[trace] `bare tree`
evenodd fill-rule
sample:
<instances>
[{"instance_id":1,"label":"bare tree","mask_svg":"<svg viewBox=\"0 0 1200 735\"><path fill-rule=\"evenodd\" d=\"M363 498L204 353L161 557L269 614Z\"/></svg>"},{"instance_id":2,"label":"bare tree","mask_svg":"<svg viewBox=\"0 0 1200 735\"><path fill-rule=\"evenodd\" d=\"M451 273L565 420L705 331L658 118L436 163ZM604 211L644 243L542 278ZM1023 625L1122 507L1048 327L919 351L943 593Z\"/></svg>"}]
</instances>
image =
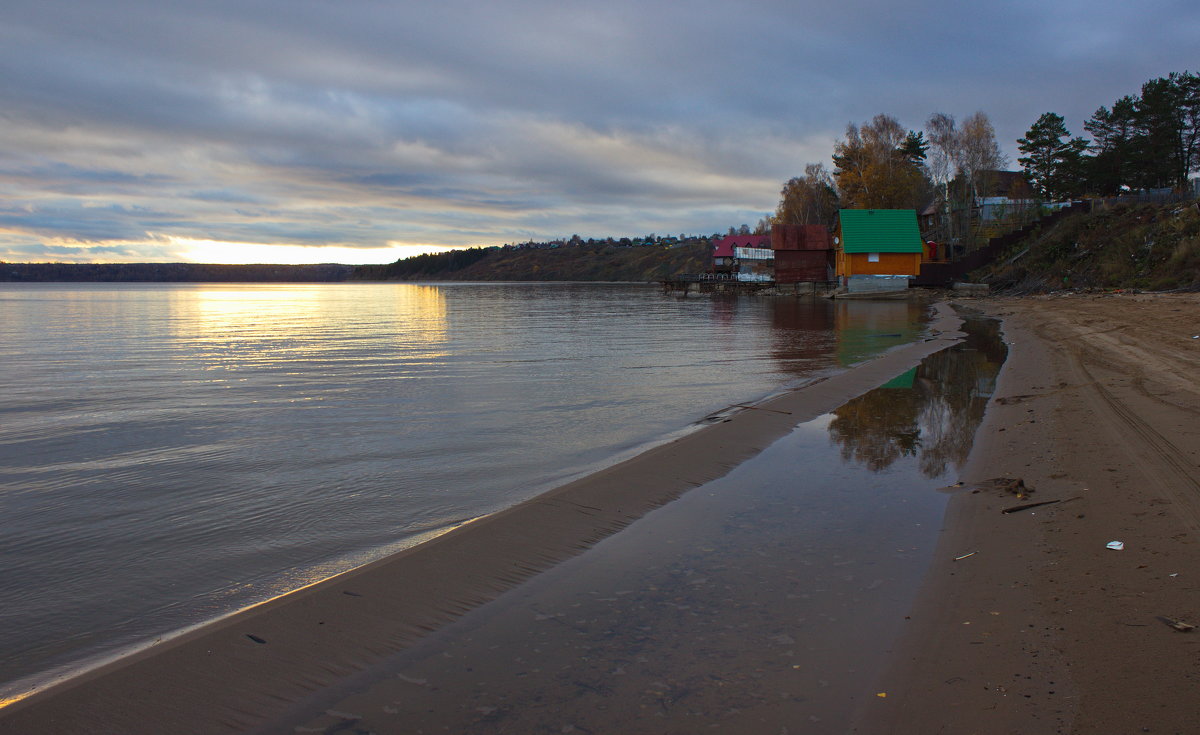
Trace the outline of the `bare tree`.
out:
<instances>
[{"instance_id":1,"label":"bare tree","mask_svg":"<svg viewBox=\"0 0 1200 735\"><path fill-rule=\"evenodd\" d=\"M973 197L978 197L980 189L984 188L989 173L1000 169L1007 165L1008 160L1001 151L995 136L995 131L986 114L978 111L964 120L959 133L960 139L960 155L958 165L959 174L966 178Z\"/></svg>"},{"instance_id":2,"label":"bare tree","mask_svg":"<svg viewBox=\"0 0 1200 735\"><path fill-rule=\"evenodd\" d=\"M960 136L953 116L943 113L935 113L926 121L926 131L930 145L926 160L926 168L932 181L941 188L942 206L942 229L944 239L952 238L950 184L955 175L959 156Z\"/></svg>"},{"instance_id":3,"label":"bare tree","mask_svg":"<svg viewBox=\"0 0 1200 735\"><path fill-rule=\"evenodd\" d=\"M953 117L944 113L936 113L927 120L926 127L930 148L926 163L931 179L941 187L943 236L950 241L969 239L980 223L973 221L972 210L977 204L981 190L986 190L989 179L993 172L1008 164L996 140L994 129L985 113L978 111L964 120L961 126L957 126ZM961 214L956 223L954 212Z\"/></svg>"}]
</instances>

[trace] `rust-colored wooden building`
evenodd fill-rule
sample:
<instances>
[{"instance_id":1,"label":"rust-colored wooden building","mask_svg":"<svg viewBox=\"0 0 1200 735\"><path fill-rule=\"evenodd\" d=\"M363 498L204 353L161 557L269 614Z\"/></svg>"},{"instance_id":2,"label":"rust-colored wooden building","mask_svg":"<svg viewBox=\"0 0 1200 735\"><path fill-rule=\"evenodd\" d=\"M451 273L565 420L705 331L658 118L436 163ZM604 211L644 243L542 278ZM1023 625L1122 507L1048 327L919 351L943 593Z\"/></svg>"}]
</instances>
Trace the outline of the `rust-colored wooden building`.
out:
<instances>
[{"instance_id":1,"label":"rust-colored wooden building","mask_svg":"<svg viewBox=\"0 0 1200 735\"><path fill-rule=\"evenodd\" d=\"M819 225L774 225L771 230L771 246L775 253L774 268L775 282L781 284L809 282L829 282L834 280L833 271L834 262L831 236L827 227Z\"/></svg>"}]
</instances>

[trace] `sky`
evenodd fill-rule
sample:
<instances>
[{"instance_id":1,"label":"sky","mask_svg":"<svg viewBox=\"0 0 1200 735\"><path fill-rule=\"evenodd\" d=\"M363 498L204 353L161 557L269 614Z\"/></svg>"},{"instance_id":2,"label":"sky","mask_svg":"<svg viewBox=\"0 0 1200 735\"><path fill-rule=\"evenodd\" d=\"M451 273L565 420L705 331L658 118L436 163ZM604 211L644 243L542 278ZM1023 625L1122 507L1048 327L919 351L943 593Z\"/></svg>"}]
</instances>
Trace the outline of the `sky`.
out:
<instances>
[{"instance_id":1,"label":"sky","mask_svg":"<svg viewBox=\"0 0 1200 735\"><path fill-rule=\"evenodd\" d=\"M847 126L886 112L916 130L936 111L962 118L982 109L1016 169L1016 140L1046 110L1063 114L1073 134L1098 107L1139 90L1142 82L1176 71L1200 71L1200 4L1193 0L964 2L956 0L818 2L814 0L608 0L604 3L538 0L5 0L0 10L0 262L380 262L450 248L558 238L712 233L757 220L774 210L782 184L812 162L826 163Z\"/></svg>"}]
</instances>

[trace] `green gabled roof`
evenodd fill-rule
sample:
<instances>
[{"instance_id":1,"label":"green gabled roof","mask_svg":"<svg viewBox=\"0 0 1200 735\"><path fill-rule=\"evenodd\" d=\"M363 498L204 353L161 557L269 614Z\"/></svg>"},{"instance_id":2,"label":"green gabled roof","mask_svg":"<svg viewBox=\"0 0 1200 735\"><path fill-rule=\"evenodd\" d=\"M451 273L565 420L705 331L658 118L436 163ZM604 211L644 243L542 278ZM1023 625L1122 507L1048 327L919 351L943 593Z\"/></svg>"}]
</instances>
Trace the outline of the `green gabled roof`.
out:
<instances>
[{"instance_id":1,"label":"green gabled roof","mask_svg":"<svg viewBox=\"0 0 1200 735\"><path fill-rule=\"evenodd\" d=\"M843 250L849 253L919 253L923 251L923 243L920 236L915 210L881 209L870 210L855 209L839 211Z\"/></svg>"}]
</instances>

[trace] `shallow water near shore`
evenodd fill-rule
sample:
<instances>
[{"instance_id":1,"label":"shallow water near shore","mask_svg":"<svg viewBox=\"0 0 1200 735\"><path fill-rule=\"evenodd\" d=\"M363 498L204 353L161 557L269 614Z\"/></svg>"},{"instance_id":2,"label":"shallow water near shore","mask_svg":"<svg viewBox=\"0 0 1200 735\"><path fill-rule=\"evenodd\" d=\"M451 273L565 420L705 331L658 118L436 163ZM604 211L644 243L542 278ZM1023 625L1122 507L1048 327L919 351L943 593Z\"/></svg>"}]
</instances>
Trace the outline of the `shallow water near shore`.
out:
<instances>
[{"instance_id":1,"label":"shallow water near shore","mask_svg":"<svg viewBox=\"0 0 1200 735\"><path fill-rule=\"evenodd\" d=\"M0 290L0 546L0 682L11 682L112 653L259 602L415 543L467 519L512 505L564 480L690 428L730 406L826 376L919 336L925 313L917 304L774 300L684 300L664 297L653 287L609 284L281 285L5 284Z\"/></svg>"},{"instance_id":2,"label":"shallow water near shore","mask_svg":"<svg viewBox=\"0 0 1200 735\"><path fill-rule=\"evenodd\" d=\"M966 342L927 358L915 369L795 430L721 479L694 490L585 552L472 613L333 693L329 692L271 732L303 731L529 733L609 732L683 733L724 727L736 732L845 733L856 710L887 697L873 687L888 648L899 633L935 544L946 497L936 489L950 483L969 452L1006 352L994 321L968 320Z\"/></svg>"}]
</instances>

